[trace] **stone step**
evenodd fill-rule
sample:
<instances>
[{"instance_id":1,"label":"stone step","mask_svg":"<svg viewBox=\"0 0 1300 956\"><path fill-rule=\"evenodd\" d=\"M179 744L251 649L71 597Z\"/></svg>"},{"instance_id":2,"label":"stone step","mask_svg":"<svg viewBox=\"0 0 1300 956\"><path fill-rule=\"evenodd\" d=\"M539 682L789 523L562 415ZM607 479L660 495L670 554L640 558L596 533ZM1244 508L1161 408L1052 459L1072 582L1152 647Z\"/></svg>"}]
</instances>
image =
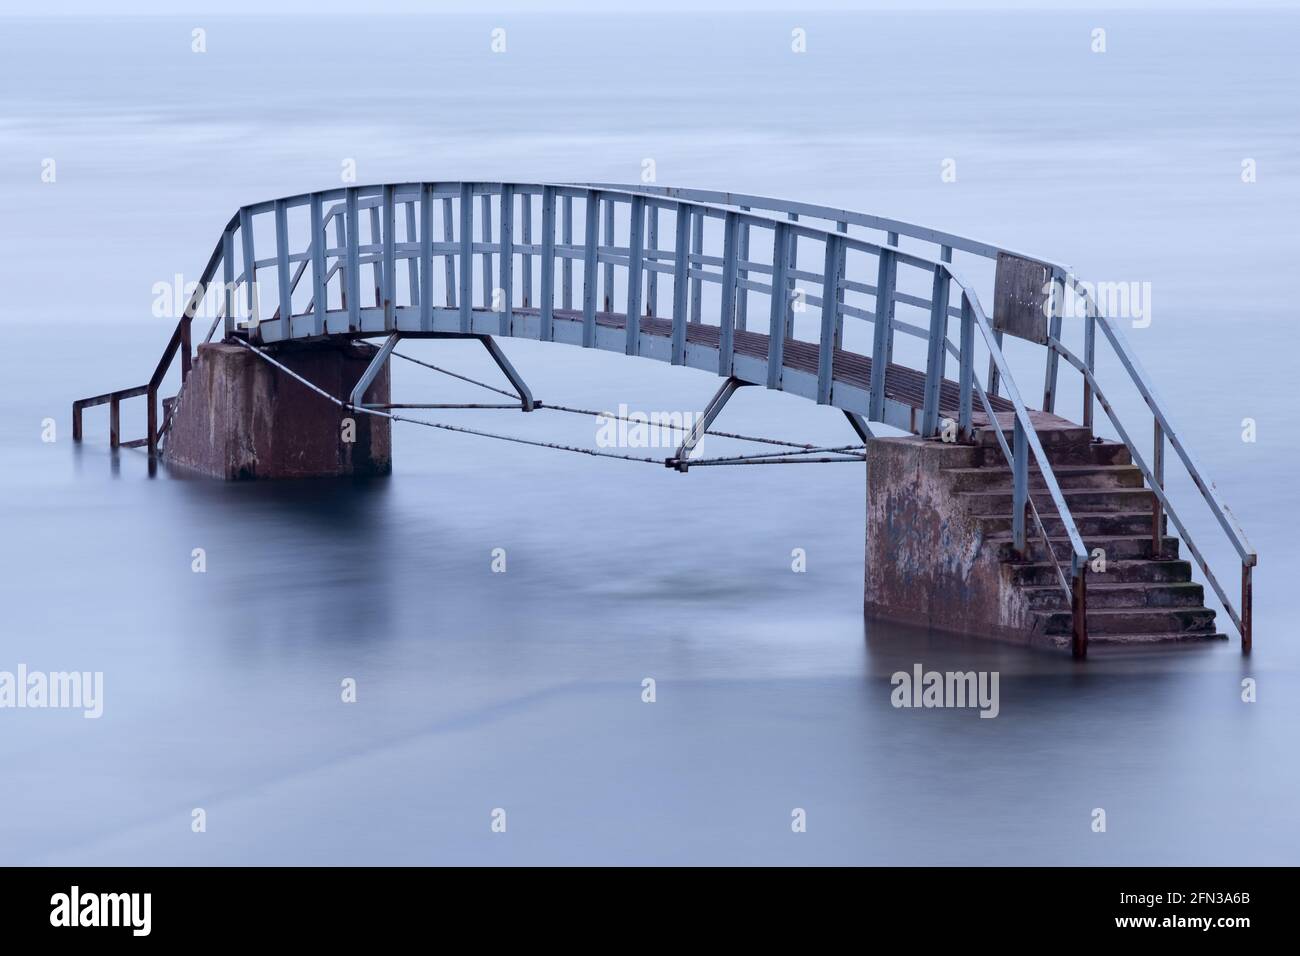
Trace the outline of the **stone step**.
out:
<instances>
[{"instance_id":1,"label":"stone step","mask_svg":"<svg viewBox=\"0 0 1300 956\"><path fill-rule=\"evenodd\" d=\"M1212 630L1183 633L1171 632L1145 633L1111 633L1089 634L1089 651L1099 647L1140 647L1144 645L1178 643L1196 643L1228 640L1227 634ZM1063 649L1070 648L1070 634L1065 634L1042 635L1039 639L1048 645Z\"/></svg>"},{"instance_id":2,"label":"stone step","mask_svg":"<svg viewBox=\"0 0 1300 956\"><path fill-rule=\"evenodd\" d=\"M1152 493L1146 488L1114 488L1110 489L1063 489L1062 493L1070 512L1118 512L1151 511ZM958 492L959 497L969 515L1010 515L1013 507L1013 495L1011 489L1001 490ZM1042 517L1056 512L1056 507L1048 491L1030 488L1030 495Z\"/></svg>"},{"instance_id":3,"label":"stone step","mask_svg":"<svg viewBox=\"0 0 1300 956\"><path fill-rule=\"evenodd\" d=\"M1094 610L1090 607L1087 613L1088 636L1107 634L1131 634L1210 633L1214 631L1215 611L1202 607L1178 607L1106 608ZM1067 610L1033 612L1037 622L1036 631L1047 634L1070 634L1072 627L1071 613Z\"/></svg>"},{"instance_id":4,"label":"stone step","mask_svg":"<svg viewBox=\"0 0 1300 956\"><path fill-rule=\"evenodd\" d=\"M1084 543L1090 555L1098 548L1103 549L1108 565L1111 561L1126 559L1177 559L1180 554L1180 542L1176 537L1166 536L1162 539L1162 549L1159 555L1153 554L1151 536L1147 535L1084 536ZM1026 546L1027 555L1023 559L1016 554L1009 535L990 536L987 542L998 548L999 559L1003 561L1027 560L1032 563L1048 560L1048 553L1041 537L1037 536L1035 527L1028 528ZM1068 561L1072 554L1072 546L1068 537L1049 537L1052 552L1058 561Z\"/></svg>"},{"instance_id":5,"label":"stone step","mask_svg":"<svg viewBox=\"0 0 1300 956\"><path fill-rule=\"evenodd\" d=\"M1135 465L1054 465L1053 473L1059 486L1064 489L1101 488L1144 488L1143 474ZM958 468L942 469L953 491L1012 490L1013 474L1008 466L987 466L978 468ZM1046 488L1044 475L1036 466L1030 466L1029 485L1031 489Z\"/></svg>"},{"instance_id":6,"label":"stone step","mask_svg":"<svg viewBox=\"0 0 1300 956\"><path fill-rule=\"evenodd\" d=\"M1089 578L1087 589L1087 601L1089 609L1149 607L1204 607L1204 591L1202 585L1193 582L1161 583L1093 584L1100 574ZM1050 585L1033 585L1022 588L1032 610L1069 610L1069 603L1058 582Z\"/></svg>"},{"instance_id":7,"label":"stone step","mask_svg":"<svg viewBox=\"0 0 1300 956\"><path fill-rule=\"evenodd\" d=\"M1122 443L1105 441L1084 441L1083 436L1075 434L1067 441L1057 444L1044 441L1044 449L1052 466L1069 464L1088 465L1127 465L1133 462L1128 448ZM976 452L974 464L979 466L1006 467L1007 461L992 430L982 429L974 447ZM1004 434L1008 448L1012 447L1012 432L1008 429ZM1040 439L1046 433L1040 432Z\"/></svg>"},{"instance_id":8,"label":"stone step","mask_svg":"<svg viewBox=\"0 0 1300 956\"><path fill-rule=\"evenodd\" d=\"M1129 512L1073 512L1072 517L1080 534L1086 538L1096 535L1130 535L1151 534L1152 516L1149 510ZM980 530L988 537L1009 537L1013 518L1009 515L977 515L975 519ZM1055 537L1065 535L1064 522L1052 509L1051 513L1039 512L1048 535ZM1162 530L1168 530L1168 515L1162 515Z\"/></svg>"},{"instance_id":9,"label":"stone step","mask_svg":"<svg viewBox=\"0 0 1300 956\"><path fill-rule=\"evenodd\" d=\"M1088 573L1088 585L1112 583L1116 584L1139 583L1178 583L1191 581L1192 568L1189 561L1181 560L1139 560L1108 560L1106 572ZM1022 586L1047 585L1060 586L1053 564L1046 562L1007 564L1004 570L1015 584Z\"/></svg>"}]
</instances>

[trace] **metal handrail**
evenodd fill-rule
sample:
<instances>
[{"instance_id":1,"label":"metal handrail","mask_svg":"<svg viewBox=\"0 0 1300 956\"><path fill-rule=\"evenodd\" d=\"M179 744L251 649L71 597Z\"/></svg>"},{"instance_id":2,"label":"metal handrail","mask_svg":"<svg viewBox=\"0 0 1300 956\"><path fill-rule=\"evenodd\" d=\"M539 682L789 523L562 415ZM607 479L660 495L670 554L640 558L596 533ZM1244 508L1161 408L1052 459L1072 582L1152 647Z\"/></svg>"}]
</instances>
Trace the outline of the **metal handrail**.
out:
<instances>
[{"instance_id":1,"label":"metal handrail","mask_svg":"<svg viewBox=\"0 0 1300 956\"><path fill-rule=\"evenodd\" d=\"M1163 442L1167 439L1242 562L1241 609L1239 613L1216 585L1216 592L1241 635L1243 650L1251 647L1251 570L1257 563L1257 556L1240 526L1190 451L1181 441L1156 395L1157 391L1115 322L1101 313L1090 291L1080 284L1067 265L973 239L893 219L819 205L746 194L648 185L635 187L660 193L749 208L761 208L794 216L808 216L844 224L854 224L888 233L895 244L899 235L992 259L1003 253L1040 261L1052 270L1054 278L1064 278L1086 303L1087 367L1093 368L1094 323L1099 323L1114 352L1156 419L1154 463L1163 463ZM1055 392L1055 358L1062 353L1050 343L1044 410L1050 412ZM1181 529L1184 525L1163 493L1163 475L1158 469L1147 476L1154 490L1158 484L1157 507L1163 506ZM1142 458L1139 449L1123 429L1116 427L1134 460ZM1089 382L1085 381L1084 425L1091 427L1092 421ZM991 362L990 381L997 385Z\"/></svg>"},{"instance_id":2,"label":"metal handrail","mask_svg":"<svg viewBox=\"0 0 1300 956\"><path fill-rule=\"evenodd\" d=\"M515 316L531 336L553 340L558 322L571 321L574 298L572 262L582 262L581 345L597 345L597 301L613 313L615 268L628 273L623 349L640 355L641 313L659 316L657 277L673 275L671 362L687 362L687 324L702 322L700 289L705 281L722 286L718 374L734 375L736 331L746 329L749 291L771 296L766 385L786 389L784 342L795 337L790 295L797 281L820 286L805 301L822 309L815 393L806 396L882 421L901 414L901 404L885 396L885 380L897 331L928 341L920 425L911 416L904 426L924 436L937 435L945 356L951 352L960 362L958 429L969 439L974 401L978 397L1013 474L1013 543L1024 554L1028 518L1044 541L1075 618L1076 654L1086 645L1086 549L1001 348L1001 332L994 329L973 288L950 263L954 250L992 259L1009 249L885 217L746 194L640 185L592 184L417 182L334 188L247 205L228 221L146 391L150 405L150 449L157 450L156 389L178 354L184 379L190 367L190 324L220 269L224 300L207 334L210 339L224 318L227 337L246 331L235 327L235 300L246 300L252 320L246 336L261 342L335 334L374 335L414 321L419 329L484 330L485 311L500 334L516 334ZM1071 277L1072 286L1089 298L1088 344L1083 362L1087 395L1099 394L1092 373L1096 322L1156 415L1158 434L1166 435L1243 559L1243 613L1224 603L1249 646L1249 570L1256 557L1215 491L1180 441L1120 332ZM843 321L851 317L872 321L874 332L869 396L837 384L833 355L842 344ZM1070 542L1072 581L1067 581L1028 486L1030 462L1035 461ZM268 322L258 321L256 271L273 268L278 276L279 307ZM934 283L929 298L899 291L895 278L901 266L929 272ZM257 259L253 219L268 212L275 216L275 255ZM291 247L288 211L305 205L310 211L310 240L300 252ZM797 267L798 239L822 243L826 254L820 270ZM848 251L865 252L878 263L875 278L848 275ZM749 241L754 230L772 232L773 255L767 264L750 256ZM1056 359L1063 354L1054 324L1043 411L1052 411ZM990 353L987 390L973 372L975 329ZM1002 389L1011 406L1012 440L1008 446L991 399ZM306 313L294 314L291 300L310 263L313 289ZM722 220L724 239L721 255L704 248L704 220ZM676 213L676 239L668 249L659 247L660 211ZM434 258L444 258L446 306L434 306ZM901 236L939 245L937 259L900 249ZM375 270L375 307L361 305L361 269ZM895 318L898 305L929 311L928 328ZM397 305L397 264L407 260L410 303ZM626 242L615 243L616 207L629 210ZM581 242L574 242L574 202L586 203ZM883 231L883 243L848 234L851 225ZM482 304L475 304L473 257L482 261ZM845 302L847 291L874 296L873 309ZM433 207L442 203L443 236L433 239ZM1156 486L1162 482L1160 455L1144 473ZM960 344L954 347L947 334L951 318L961 320ZM397 242L397 207L405 207L406 241ZM329 309L328 284L338 280L340 309ZM533 305L534 267L541 264L541 300ZM370 218L370 242L360 242L361 212ZM534 201L541 199L541 236L534 236ZM1156 501L1184 528L1160 487ZM1046 262L1054 278L1071 275L1063 265ZM1128 434L1120 428L1125 445L1141 460ZM500 264L499 285L493 288L493 260ZM800 219L826 219L826 229ZM957 305L948 301L953 285L959 292ZM1091 402L1087 402L1084 425L1091 425ZM494 218L491 197L500 196ZM610 347L607 328L600 347Z\"/></svg>"}]
</instances>

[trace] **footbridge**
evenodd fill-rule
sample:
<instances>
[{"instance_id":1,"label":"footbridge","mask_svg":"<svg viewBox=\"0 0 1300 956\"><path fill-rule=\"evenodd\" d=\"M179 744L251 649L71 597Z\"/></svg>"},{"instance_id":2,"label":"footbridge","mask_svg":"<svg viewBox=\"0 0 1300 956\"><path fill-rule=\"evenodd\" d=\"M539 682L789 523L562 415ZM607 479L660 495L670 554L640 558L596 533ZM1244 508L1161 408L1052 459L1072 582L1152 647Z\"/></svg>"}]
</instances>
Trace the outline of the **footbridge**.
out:
<instances>
[{"instance_id":1,"label":"footbridge","mask_svg":"<svg viewBox=\"0 0 1300 956\"><path fill-rule=\"evenodd\" d=\"M1066 265L972 239L876 215L760 196L693 189L599 183L414 182L328 189L244 206L223 228L188 304L148 382L73 403L74 437L80 441L84 408L109 405L111 444L147 448L151 459L188 460L177 446L213 432L213 379L254 375L235 353L309 397L324 418L346 413L388 422L408 420L403 405L388 400L386 367L401 339L475 338L483 343L506 376L510 405L527 412L543 407L494 342L498 337L518 337L614 352L700 369L723 379L717 395L665 464L681 473L708 464L867 461L867 611L993 637L1068 647L1081 658L1091 643L1136 644L1221 638L1192 563L1250 651L1253 549L1186 444L1120 328ZM704 460L694 447L742 385L781 390L842 412L855 441L831 448L775 441L760 454ZM1180 506L1204 508L1240 565L1240 591L1232 595L1192 536L1165 483L1169 464L1186 471L1197 494ZM315 380L303 356L369 339L383 344L350 355L355 373ZM1106 393L1116 385L1136 388L1151 415L1141 427L1125 423ZM119 405L138 396L147 402L147 435L121 441ZM1079 422L1056 414L1062 362L1079 377ZM1012 374L1009 337L1019 357L1036 355L1034 408ZM160 406L160 390L178 362L182 388ZM1115 438L1102 439L1094 425L1099 406ZM1098 352L1104 352L1115 382L1100 382ZM492 437L510 436L445 424L421 422ZM273 386L251 401L278 402ZM203 391L190 386L197 371L207 376Z\"/></svg>"}]
</instances>

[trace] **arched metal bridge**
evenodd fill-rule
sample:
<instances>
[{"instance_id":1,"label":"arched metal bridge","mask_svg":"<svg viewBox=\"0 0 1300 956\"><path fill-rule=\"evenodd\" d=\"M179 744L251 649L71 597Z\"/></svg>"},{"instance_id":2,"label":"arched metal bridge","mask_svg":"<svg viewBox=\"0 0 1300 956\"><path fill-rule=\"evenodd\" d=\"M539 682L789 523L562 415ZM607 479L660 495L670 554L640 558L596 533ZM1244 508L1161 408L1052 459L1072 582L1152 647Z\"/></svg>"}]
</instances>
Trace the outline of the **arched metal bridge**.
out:
<instances>
[{"instance_id":1,"label":"arched metal bridge","mask_svg":"<svg viewBox=\"0 0 1300 956\"><path fill-rule=\"evenodd\" d=\"M1250 649L1252 548L1178 433L1116 321L1101 314L1088 289L1066 266L975 240L879 216L758 196L704 190L597 183L416 182L328 189L245 206L226 224L149 384L74 402L74 435L80 439L82 408L109 403L115 445L120 401L140 395L148 400L148 436L132 443L156 452L169 423L158 419L158 391L178 357L183 381L191 366L194 319L212 317L202 341L221 333L256 348L333 337L386 337L377 364L402 337L479 337L512 336L618 352L711 371L725 381L700 426L707 427L737 385L776 388L843 411L864 439L877 421L920 435L972 440L978 431L993 435L1012 475L1011 543L1022 554L1036 537L1046 544L1073 618L1075 654L1086 648L1088 550L1039 433L1063 421L1054 415L1061 358L1082 376L1082 427L1090 429L1099 403L1152 493L1152 534L1159 542L1167 515ZM1241 593L1236 604L1211 569L1165 490L1166 449L1187 473L1241 562ZM1145 458L1097 381L1097 342L1109 349L1154 416L1154 442ZM1042 348L1044 383L1040 408L1029 409L1002 349L1008 333ZM1081 301L1082 346L1077 354L1062 342L1064 294ZM1060 562L1050 546L1048 525L1066 542Z\"/></svg>"}]
</instances>

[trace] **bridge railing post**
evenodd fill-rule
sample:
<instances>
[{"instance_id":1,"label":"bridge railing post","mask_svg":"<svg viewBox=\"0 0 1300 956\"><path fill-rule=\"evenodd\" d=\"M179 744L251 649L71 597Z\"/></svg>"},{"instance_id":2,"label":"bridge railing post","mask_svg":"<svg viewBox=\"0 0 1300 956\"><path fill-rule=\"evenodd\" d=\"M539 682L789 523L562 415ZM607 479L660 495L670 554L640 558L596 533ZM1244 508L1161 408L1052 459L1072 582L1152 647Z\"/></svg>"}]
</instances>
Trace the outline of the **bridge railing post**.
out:
<instances>
[{"instance_id":1,"label":"bridge railing post","mask_svg":"<svg viewBox=\"0 0 1300 956\"><path fill-rule=\"evenodd\" d=\"M938 432L940 396L946 361L947 328L950 281L949 273L942 264L934 268L931 299L931 312L927 345L927 360L920 433L922 437L931 437Z\"/></svg>"},{"instance_id":2,"label":"bridge railing post","mask_svg":"<svg viewBox=\"0 0 1300 956\"><path fill-rule=\"evenodd\" d=\"M483 306L488 309L492 309L493 285L492 275L493 271L493 254L488 250L492 243L491 193L485 191L480 197L480 222L481 240L486 250L481 255L481 262L482 274L481 281Z\"/></svg>"},{"instance_id":3,"label":"bridge railing post","mask_svg":"<svg viewBox=\"0 0 1300 956\"><path fill-rule=\"evenodd\" d=\"M974 381L974 324L973 311L968 295L963 292L961 300L959 355L959 407L958 426L959 436L962 441L970 441L973 436L972 418Z\"/></svg>"},{"instance_id":4,"label":"bridge railing post","mask_svg":"<svg viewBox=\"0 0 1300 956\"><path fill-rule=\"evenodd\" d=\"M279 337L286 338L294 338L294 305L290 291L289 278L289 209L283 199L276 199L276 285L279 296Z\"/></svg>"},{"instance_id":5,"label":"bridge railing post","mask_svg":"<svg viewBox=\"0 0 1300 956\"><path fill-rule=\"evenodd\" d=\"M1242 562L1241 589L1241 610L1240 614L1241 628L1241 649L1244 654L1249 654L1252 649L1252 600L1253 596L1252 573L1252 566L1246 562Z\"/></svg>"},{"instance_id":6,"label":"bridge railing post","mask_svg":"<svg viewBox=\"0 0 1300 956\"><path fill-rule=\"evenodd\" d=\"M893 340L894 285L896 274L896 264L893 251L888 248L880 248L878 254L878 268L873 337L872 365L870 379L869 418L873 421L883 421L884 415L886 374L888 365L892 362Z\"/></svg>"},{"instance_id":7,"label":"bridge railing post","mask_svg":"<svg viewBox=\"0 0 1300 956\"><path fill-rule=\"evenodd\" d=\"M588 190L585 201L584 252L583 269L583 347L594 348L596 340L596 312L597 298L600 201L596 190Z\"/></svg>"},{"instance_id":8,"label":"bridge railing post","mask_svg":"<svg viewBox=\"0 0 1300 956\"><path fill-rule=\"evenodd\" d=\"M847 266L847 245L841 241L839 260L837 264L837 269L841 280L845 278ZM834 347L838 349L843 348L843 335L844 323L841 315L836 326L836 335ZM842 309L845 299L845 288L841 285L837 288L836 305L837 309ZM844 221L837 221L837 232L844 235L848 234L848 223Z\"/></svg>"},{"instance_id":9,"label":"bridge railing post","mask_svg":"<svg viewBox=\"0 0 1300 956\"><path fill-rule=\"evenodd\" d=\"M530 249L520 251L521 265L521 301L524 308L530 308L532 304L533 255ZM525 189L519 193L520 199L520 213L523 245L531 246L533 238L532 227L532 194Z\"/></svg>"},{"instance_id":10,"label":"bridge railing post","mask_svg":"<svg viewBox=\"0 0 1300 956\"><path fill-rule=\"evenodd\" d=\"M1153 485L1162 492L1164 487L1165 436L1158 416L1154 421L1153 432L1153 448L1152 467ZM1152 504L1151 557L1159 559L1163 549L1163 511L1160 497L1153 493Z\"/></svg>"},{"instance_id":11,"label":"bridge railing post","mask_svg":"<svg viewBox=\"0 0 1300 956\"><path fill-rule=\"evenodd\" d=\"M573 307L573 263L571 253L571 249L573 242L573 196L565 194L562 199L561 242L566 248L565 254L562 260L561 301L563 310L570 311Z\"/></svg>"},{"instance_id":12,"label":"bridge railing post","mask_svg":"<svg viewBox=\"0 0 1300 956\"><path fill-rule=\"evenodd\" d=\"M739 225L736 213L729 211L724 216L724 239L719 342L719 375L731 377L734 364L734 345L736 290L736 278L738 267L737 234Z\"/></svg>"},{"instance_id":13,"label":"bridge railing post","mask_svg":"<svg viewBox=\"0 0 1300 956\"><path fill-rule=\"evenodd\" d=\"M359 222L358 191L356 187L348 187L345 196L346 220L346 297L348 316L349 331L359 331L360 325L359 310L360 306L359 283L360 274L359 253Z\"/></svg>"},{"instance_id":14,"label":"bridge railing post","mask_svg":"<svg viewBox=\"0 0 1300 956\"><path fill-rule=\"evenodd\" d=\"M789 262L788 247L790 228L787 222L777 221L773 227L774 235L772 257L773 266L770 293L769 347L768 352L767 387L773 389L781 388L783 377L784 345L786 334Z\"/></svg>"},{"instance_id":15,"label":"bridge railing post","mask_svg":"<svg viewBox=\"0 0 1300 956\"><path fill-rule=\"evenodd\" d=\"M819 404L830 404L832 395L834 352L840 340L840 298L842 290L841 283L844 255L843 240L838 236L827 236L825 243L823 286L821 293L821 316L818 358L818 375L817 400Z\"/></svg>"},{"instance_id":16,"label":"bridge railing post","mask_svg":"<svg viewBox=\"0 0 1300 956\"><path fill-rule=\"evenodd\" d=\"M222 255L224 312L224 337L233 336L236 330L236 308L237 296L235 286L234 239L233 230L228 229L222 235Z\"/></svg>"},{"instance_id":17,"label":"bridge railing post","mask_svg":"<svg viewBox=\"0 0 1300 956\"><path fill-rule=\"evenodd\" d=\"M418 220L418 199L411 199L404 203L405 217L405 229L406 243L419 243ZM416 257L410 255L407 259L408 289L408 304L413 307L417 306L420 283L420 260Z\"/></svg>"},{"instance_id":18,"label":"bridge railing post","mask_svg":"<svg viewBox=\"0 0 1300 956\"><path fill-rule=\"evenodd\" d=\"M384 329L391 332L396 326L395 318L396 296L396 264L395 249L396 215L393 186L387 184L383 187L382 198L382 247L383 311Z\"/></svg>"},{"instance_id":19,"label":"bridge railing post","mask_svg":"<svg viewBox=\"0 0 1300 956\"><path fill-rule=\"evenodd\" d=\"M1018 414L1014 416L1012 457L1013 477L1012 529L1014 549L1023 557L1026 552L1026 515L1028 496L1029 457L1027 436Z\"/></svg>"},{"instance_id":20,"label":"bridge railing post","mask_svg":"<svg viewBox=\"0 0 1300 956\"><path fill-rule=\"evenodd\" d=\"M1054 412L1059 366L1059 352L1050 347L1046 350L1044 392L1042 410L1048 413ZM1060 278L1058 272L1052 271L1051 313L1049 324L1049 334L1051 339L1059 341L1062 333L1064 288L1064 283Z\"/></svg>"},{"instance_id":21,"label":"bridge railing post","mask_svg":"<svg viewBox=\"0 0 1300 956\"><path fill-rule=\"evenodd\" d=\"M652 202L647 206L646 245L649 256L649 268L646 278L645 305L645 314L650 317L657 316L659 275L657 270L659 246L658 232L660 207Z\"/></svg>"},{"instance_id":22,"label":"bridge railing post","mask_svg":"<svg viewBox=\"0 0 1300 956\"><path fill-rule=\"evenodd\" d=\"M445 298L446 308L456 308L456 290L457 284L455 254L449 249L443 256L444 262ZM442 203L443 241L449 246L455 242L455 223L453 201L450 196L444 196Z\"/></svg>"},{"instance_id":23,"label":"bridge railing post","mask_svg":"<svg viewBox=\"0 0 1300 956\"><path fill-rule=\"evenodd\" d=\"M629 250L626 298L626 355L639 355L640 339L643 256L643 238L645 198L636 193L630 200Z\"/></svg>"},{"instance_id":24,"label":"bridge railing post","mask_svg":"<svg viewBox=\"0 0 1300 956\"><path fill-rule=\"evenodd\" d=\"M504 335L512 335L513 260L514 256L513 239L513 222L514 190L511 184L502 184L499 213L500 217L499 228L500 243L499 284L501 292L501 302L491 304L499 309L499 334Z\"/></svg>"},{"instance_id":25,"label":"bridge railing post","mask_svg":"<svg viewBox=\"0 0 1300 956\"><path fill-rule=\"evenodd\" d=\"M384 294L384 275L385 271L382 254L374 257L371 266L374 295L373 303L375 308L382 310ZM377 206L369 206L370 244L380 244L382 250L382 236L381 209Z\"/></svg>"},{"instance_id":26,"label":"bridge railing post","mask_svg":"<svg viewBox=\"0 0 1300 956\"><path fill-rule=\"evenodd\" d=\"M1096 315L1090 302L1086 310L1084 323L1084 363L1089 374L1095 372ZM1082 425L1092 433L1094 426L1094 398L1091 382L1087 373L1083 377L1083 392Z\"/></svg>"},{"instance_id":27,"label":"bridge railing post","mask_svg":"<svg viewBox=\"0 0 1300 956\"><path fill-rule=\"evenodd\" d=\"M312 320L313 334L318 335L324 334L326 323L327 298L325 249L327 245L326 227L324 221L323 202L319 193L311 195L310 210L311 241L309 247L311 253L313 289L313 315Z\"/></svg>"},{"instance_id":28,"label":"bridge railing post","mask_svg":"<svg viewBox=\"0 0 1300 956\"><path fill-rule=\"evenodd\" d=\"M791 339L795 338L795 326L796 278L798 251L798 234L796 230L790 229L787 239L788 252L787 257L786 304L786 327L785 336ZM797 213L787 213L788 222L797 223L799 218Z\"/></svg>"},{"instance_id":29,"label":"bridge railing post","mask_svg":"<svg viewBox=\"0 0 1300 956\"><path fill-rule=\"evenodd\" d=\"M607 252L612 255L615 245L615 211L613 199L602 197L603 227L604 242ZM606 261L603 270L603 311L607 313L613 313L614 293L614 265L612 261Z\"/></svg>"},{"instance_id":30,"label":"bridge railing post","mask_svg":"<svg viewBox=\"0 0 1300 956\"><path fill-rule=\"evenodd\" d=\"M245 207L240 209L239 215L246 303L250 323L255 327L260 319L256 281L256 264L252 220L252 216L248 209Z\"/></svg>"},{"instance_id":31,"label":"bridge railing post","mask_svg":"<svg viewBox=\"0 0 1300 956\"><path fill-rule=\"evenodd\" d=\"M420 288L419 295L420 327L422 331L428 332L433 330L433 206L434 201L433 184L425 182L421 184L420 213Z\"/></svg>"},{"instance_id":32,"label":"bridge railing post","mask_svg":"<svg viewBox=\"0 0 1300 956\"><path fill-rule=\"evenodd\" d=\"M459 212L460 216L459 241L459 328L462 333L472 332L473 286L473 186L469 183L462 183L460 189Z\"/></svg>"},{"instance_id":33,"label":"bridge railing post","mask_svg":"<svg viewBox=\"0 0 1300 956\"><path fill-rule=\"evenodd\" d=\"M691 294L690 321L697 324L702 321L702 280L699 275L703 268L703 263L698 260L703 256L704 213L697 209L692 212L692 228L690 269L695 274L690 283Z\"/></svg>"},{"instance_id":34,"label":"bridge railing post","mask_svg":"<svg viewBox=\"0 0 1300 956\"><path fill-rule=\"evenodd\" d=\"M740 224L738 240L738 258L741 264L738 269L737 275L739 284L736 308L736 329L741 330L747 330L747 311L748 289L743 285L747 282L749 275L748 269L744 268L744 263L748 262L750 247L750 224L746 221ZM741 211L746 212L750 211L748 206L740 206Z\"/></svg>"},{"instance_id":35,"label":"bridge railing post","mask_svg":"<svg viewBox=\"0 0 1300 956\"><path fill-rule=\"evenodd\" d=\"M555 187L544 186L542 192L542 228L540 264L541 272L539 340L552 341L553 335L554 290L555 266Z\"/></svg>"},{"instance_id":36,"label":"bridge railing post","mask_svg":"<svg viewBox=\"0 0 1300 956\"><path fill-rule=\"evenodd\" d=\"M679 202L675 209L675 228L671 352L671 363L677 365L684 364L687 337L688 307L688 278L691 211L686 204Z\"/></svg>"}]
</instances>

